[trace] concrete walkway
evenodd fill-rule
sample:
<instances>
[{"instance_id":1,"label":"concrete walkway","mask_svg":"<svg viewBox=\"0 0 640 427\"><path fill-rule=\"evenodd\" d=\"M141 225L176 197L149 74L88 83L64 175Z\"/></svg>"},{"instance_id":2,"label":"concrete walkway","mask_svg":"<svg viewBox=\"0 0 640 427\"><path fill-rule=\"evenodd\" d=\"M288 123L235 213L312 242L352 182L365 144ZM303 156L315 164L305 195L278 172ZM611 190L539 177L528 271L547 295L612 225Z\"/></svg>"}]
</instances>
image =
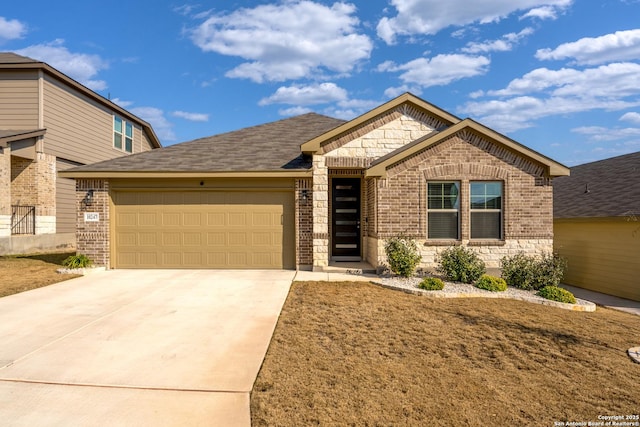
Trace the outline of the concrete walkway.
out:
<instances>
[{"instance_id":1,"label":"concrete walkway","mask_svg":"<svg viewBox=\"0 0 640 427\"><path fill-rule=\"evenodd\" d=\"M637 315L640 315L640 302L621 298L592 291L563 284L560 287L567 289L571 292L578 298L590 301L600 306L622 311Z\"/></svg>"},{"instance_id":2,"label":"concrete walkway","mask_svg":"<svg viewBox=\"0 0 640 427\"><path fill-rule=\"evenodd\" d=\"M17 426L151 425L155 426L200 425L250 426L249 395L263 360L295 272L291 271L116 270L93 274L54 285L0 299L0 418L2 425Z\"/></svg>"}]
</instances>

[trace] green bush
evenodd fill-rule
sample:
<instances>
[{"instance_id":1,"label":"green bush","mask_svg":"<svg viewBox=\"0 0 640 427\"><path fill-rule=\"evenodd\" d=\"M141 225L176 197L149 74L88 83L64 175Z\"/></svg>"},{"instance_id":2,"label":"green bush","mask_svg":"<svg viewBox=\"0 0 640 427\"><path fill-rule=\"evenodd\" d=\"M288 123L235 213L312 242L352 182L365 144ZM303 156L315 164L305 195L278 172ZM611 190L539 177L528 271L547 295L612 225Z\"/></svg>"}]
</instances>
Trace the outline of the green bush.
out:
<instances>
[{"instance_id":1,"label":"green bush","mask_svg":"<svg viewBox=\"0 0 640 427\"><path fill-rule=\"evenodd\" d=\"M444 287L444 283L441 279L433 277L426 277L418 284L418 288L425 290L442 290Z\"/></svg>"},{"instance_id":2,"label":"green bush","mask_svg":"<svg viewBox=\"0 0 640 427\"><path fill-rule=\"evenodd\" d=\"M554 286L545 286L538 291L536 295L543 297L543 298L559 302L575 304L576 300L573 294L565 289Z\"/></svg>"},{"instance_id":3,"label":"green bush","mask_svg":"<svg viewBox=\"0 0 640 427\"><path fill-rule=\"evenodd\" d=\"M484 274L478 280L475 285L478 288L494 292L501 292L506 291L507 285L505 281L501 278Z\"/></svg>"},{"instance_id":4,"label":"green bush","mask_svg":"<svg viewBox=\"0 0 640 427\"><path fill-rule=\"evenodd\" d=\"M414 240L403 236L396 236L387 240L385 244L385 251L391 271L396 274L404 277L408 277L412 276L416 268L422 259L420 254L419 254L417 245Z\"/></svg>"},{"instance_id":5,"label":"green bush","mask_svg":"<svg viewBox=\"0 0 640 427\"><path fill-rule=\"evenodd\" d=\"M566 260L555 254L543 253L537 256L529 256L522 253L509 257L505 257L501 259L502 278L506 281L508 285L527 290L538 290L546 286L558 286L560 283L567 265Z\"/></svg>"},{"instance_id":6,"label":"green bush","mask_svg":"<svg viewBox=\"0 0 640 427\"><path fill-rule=\"evenodd\" d=\"M461 246L454 246L444 250L438 257L439 266L437 268L448 280L466 283L473 283L485 273L486 269L484 263L473 250L465 248Z\"/></svg>"},{"instance_id":7,"label":"green bush","mask_svg":"<svg viewBox=\"0 0 640 427\"><path fill-rule=\"evenodd\" d=\"M83 254L78 254L70 256L63 261L62 264L64 266L71 269L84 268L91 266L93 263L87 256Z\"/></svg>"}]
</instances>

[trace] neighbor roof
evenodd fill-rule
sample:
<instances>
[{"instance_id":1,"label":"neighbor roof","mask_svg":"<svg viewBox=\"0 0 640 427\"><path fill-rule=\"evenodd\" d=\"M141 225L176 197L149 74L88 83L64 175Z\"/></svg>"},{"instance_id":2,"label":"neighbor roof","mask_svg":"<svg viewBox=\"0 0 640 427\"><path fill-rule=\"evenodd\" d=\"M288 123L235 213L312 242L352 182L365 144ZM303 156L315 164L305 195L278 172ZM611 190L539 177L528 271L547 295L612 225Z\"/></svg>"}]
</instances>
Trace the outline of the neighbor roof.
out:
<instances>
[{"instance_id":1,"label":"neighbor roof","mask_svg":"<svg viewBox=\"0 0 640 427\"><path fill-rule=\"evenodd\" d=\"M607 217L631 217L640 215L640 152L629 154L581 165L571 168L571 176L559 178L553 181L554 191L554 218L584 218Z\"/></svg>"},{"instance_id":2,"label":"neighbor roof","mask_svg":"<svg viewBox=\"0 0 640 427\"><path fill-rule=\"evenodd\" d=\"M178 144L159 149L118 158L90 165L77 167L61 173L64 177L125 177L142 175L152 177L176 173L180 174L193 173L203 176L207 174L265 172L274 172L282 176L287 172L298 174L309 171L311 167L310 158L301 154L300 149L301 144L344 123L345 121L313 113L303 115Z\"/></svg>"},{"instance_id":3,"label":"neighbor roof","mask_svg":"<svg viewBox=\"0 0 640 427\"><path fill-rule=\"evenodd\" d=\"M155 132L149 123L133 114L81 84L58 70L43 62L39 61L10 52L0 52L0 70L5 69L15 70L16 69L40 69L49 74L62 81L69 86L79 91L93 100L116 112L120 115L141 125L148 136L153 146L157 148L162 146Z\"/></svg>"}]
</instances>

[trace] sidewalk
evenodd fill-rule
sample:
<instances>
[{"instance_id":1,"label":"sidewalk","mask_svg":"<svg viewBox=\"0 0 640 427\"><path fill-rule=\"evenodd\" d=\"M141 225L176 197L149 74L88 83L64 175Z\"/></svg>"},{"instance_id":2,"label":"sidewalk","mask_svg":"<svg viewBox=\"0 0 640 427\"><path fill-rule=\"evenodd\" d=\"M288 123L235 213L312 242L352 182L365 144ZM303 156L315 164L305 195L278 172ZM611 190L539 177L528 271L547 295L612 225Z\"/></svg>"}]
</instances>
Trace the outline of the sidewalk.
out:
<instances>
[{"instance_id":1,"label":"sidewalk","mask_svg":"<svg viewBox=\"0 0 640 427\"><path fill-rule=\"evenodd\" d=\"M561 287L566 289L574 294L578 298L587 300L601 306L634 314L640 316L640 302L621 298L577 287L561 284Z\"/></svg>"}]
</instances>

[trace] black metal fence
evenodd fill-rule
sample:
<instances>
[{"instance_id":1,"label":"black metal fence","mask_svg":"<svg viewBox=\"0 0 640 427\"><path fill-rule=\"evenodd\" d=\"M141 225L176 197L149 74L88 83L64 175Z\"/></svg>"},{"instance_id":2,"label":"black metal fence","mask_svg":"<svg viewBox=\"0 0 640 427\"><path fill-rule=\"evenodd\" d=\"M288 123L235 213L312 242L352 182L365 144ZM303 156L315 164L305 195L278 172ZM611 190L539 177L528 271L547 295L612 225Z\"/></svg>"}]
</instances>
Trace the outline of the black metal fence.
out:
<instances>
[{"instance_id":1,"label":"black metal fence","mask_svg":"<svg viewBox=\"0 0 640 427\"><path fill-rule=\"evenodd\" d=\"M35 234L35 206L26 206L12 205L11 228L11 235L31 234Z\"/></svg>"}]
</instances>

